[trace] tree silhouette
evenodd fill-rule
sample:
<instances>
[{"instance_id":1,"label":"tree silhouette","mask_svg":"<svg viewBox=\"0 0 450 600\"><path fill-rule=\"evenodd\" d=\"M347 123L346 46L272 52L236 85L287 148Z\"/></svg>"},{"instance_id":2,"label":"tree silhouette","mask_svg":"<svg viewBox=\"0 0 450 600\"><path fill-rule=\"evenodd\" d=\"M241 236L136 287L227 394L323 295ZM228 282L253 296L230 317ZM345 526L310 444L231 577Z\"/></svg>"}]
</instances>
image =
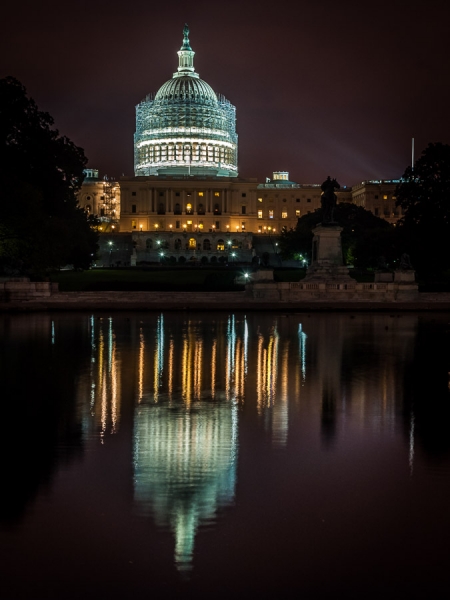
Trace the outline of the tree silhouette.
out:
<instances>
[{"instance_id":1,"label":"tree silhouette","mask_svg":"<svg viewBox=\"0 0 450 600\"><path fill-rule=\"evenodd\" d=\"M404 214L398 225L398 230L404 247L411 257L411 261L421 277L426 279L440 277L449 267L448 257L450 248L450 146L442 143L430 143L416 162L414 168L408 167L396 189L396 204L403 209Z\"/></svg>"},{"instance_id":2,"label":"tree silhouette","mask_svg":"<svg viewBox=\"0 0 450 600\"><path fill-rule=\"evenodd\" d=\"M17 272L29 274L42 274L46 269L73 262L76 267L88 267L96 252L97 235L89 225L85 212L78 206L77 195L83 180L83 169L87 162L83 150L52 127L54 122L50 115L39 110L33 99L29 98L23 85L11 76L0 80L0 164L5 175L0 190L0 268L8 272Z\"/></svg>"}]
</instances>

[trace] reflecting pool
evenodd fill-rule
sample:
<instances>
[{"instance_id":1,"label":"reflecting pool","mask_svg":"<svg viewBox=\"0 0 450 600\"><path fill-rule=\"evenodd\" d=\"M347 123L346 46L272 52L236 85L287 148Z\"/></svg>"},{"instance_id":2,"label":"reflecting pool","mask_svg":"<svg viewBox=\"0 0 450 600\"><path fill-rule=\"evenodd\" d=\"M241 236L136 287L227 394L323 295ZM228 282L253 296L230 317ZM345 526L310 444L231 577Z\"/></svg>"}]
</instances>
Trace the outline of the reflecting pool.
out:
<instances>
[{"instance_id":1,"label":"reflecting pool","mask_svg":"<svg viewBox=\"0 0 450 600\"><path fill-rule=\"evenodd\" d=\"M450 587L450 314L379 314L185 313L16 314L0 316L1 373L1 447L2 491L0 498L0 599L46 599L246 596L320 598L448 598Z\"/></svg>"}]
</instances>

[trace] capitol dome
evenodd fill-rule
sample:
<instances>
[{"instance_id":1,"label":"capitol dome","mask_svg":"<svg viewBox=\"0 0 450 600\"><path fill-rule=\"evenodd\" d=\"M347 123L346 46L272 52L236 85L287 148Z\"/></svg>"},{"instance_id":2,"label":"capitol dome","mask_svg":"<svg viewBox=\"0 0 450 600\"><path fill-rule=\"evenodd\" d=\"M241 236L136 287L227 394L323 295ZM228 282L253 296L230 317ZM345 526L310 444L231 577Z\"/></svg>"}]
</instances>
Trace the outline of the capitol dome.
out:
<instances>
[{"instance_id":1,"label":"capitol dome","mask_svg":"<svg viewBox=\"0 0 450 600\"><path fill-rule=\"evenodd\" d=\"M237 176L237 142L235 108L224 96L217 96L213 89L195 73L193 63L194 53L191 49L188 36L190 31L185 25L182 48L178 51L179 63L177 71L170 80L163 84L154 97L149 96L136 107L136 132L134 137L135 159L135 175L180 175Z\"/></svg>"}]
</instances>

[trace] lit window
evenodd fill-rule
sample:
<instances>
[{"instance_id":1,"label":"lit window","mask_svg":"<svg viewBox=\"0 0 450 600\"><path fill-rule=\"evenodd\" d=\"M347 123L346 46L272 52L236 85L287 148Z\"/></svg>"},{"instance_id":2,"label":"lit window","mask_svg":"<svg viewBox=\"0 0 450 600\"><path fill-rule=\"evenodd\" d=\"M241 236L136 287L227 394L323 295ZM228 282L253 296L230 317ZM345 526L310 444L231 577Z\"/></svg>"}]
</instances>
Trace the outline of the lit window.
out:
<instances>
[{"instance_id":1,"label":"lit window","mask_svg":"<svg viewBox=\"0 0 450 600\"><path fill-rule=\"evenodd\" d=\"M288 216L288 215L287 211L283 210L281 215L282 219L286 219Z\"/></svg>"},{"instance_id":2,"label":"lit window","mask_svg":"<svg viewBox=\"0 0 450 600\"><path fill-rule=\"evenodd\" d=\"M215 197L219 197L220 196L220 192L214 192L214 195Z\"/></svg>"},{"instance_id":3,"label":"lit window","mask_svg":"<svg viewBox=\"0 0 450 600\"><path fill-rule=\"evenodd\" d=\"M274 215L274 211L273 210L269 210L269 219L273 219Z\"/></svg>"},{"instance_id":4,"label":"lit window","mask_svg":"<svg viewBox=\"0 0 450 600\"><path fill-rule=\"evenodd\" d=\"M258 198L258 202L262 202L264 200L262 198Z\"/></svg>"},{"instance_id":5,"label":"lit window","mask_svg":"<svg viewBox=\"0 0 450 600\"><path fill-rule=\"evenodd\" d=\"M386 200L388 199L388 196L387 195L383 195L383 199Z\"/></svg>"},{"instance_id":6,"label":"lit window","mask_svg":"<svg viewBox=\"0 0 450 600\"><path fill-rule=\"evenodd\" d=\"M297 210L295 211L296 217L300 217L301 215L301 211L299 210Z\"/></svg>"},{"instance_id":7,"label":"lit window","mask_svg":"<svg viewBox=\"0 0 450 600\"><path fill-rule=\"evenodd\" d=\"M203 229L204 225L203 226L203 221L200 221L198 227L199 229Z\"/></svg>"},{"instance_id":8,"label":"lit window","mask_svg":"<svg viewBox=\"0 0 450 600\"><path fill-rule=\"evenodd\" d=\"M131 221L132 229L136 229L136 221L134 220Z\"/></svg>"},{"instance_id":9,"label":"lit window","mask_svg":"<svg viewBox=\"0 0 450 600\"><path fill-rule=\"evenodd\" d=\"M204 196L204 192L198 192L198 196L203 197Z\"/></svg>"},{"instance_id":10,"label":"lit window","mask_svg":"<svg viewBox=\"0 0 450 600\"><path fill-rule=\"evenodd\" d=\"M196 241L194 238L190 238L189 241L189 248L194 248L194 250L197 246Z\"/></svg>"},{"instance_id":11,"label":"lit window","mask_svg":"<svg viewBox=\"0 0 450 600\"><path fill-rule=\"evenodd\" d=\"M258 219L262 219L263 217L263 212L262 210L258 210Z\"/></svg>"},{"instance_id":12,"label":"lit window","mask_svg":"<svg viewBox=\"0 0 450 600\"><path fill-rule=\"evenodd\" d=\"M225 245L223 240L221 239L219 239L217 243L217 251L224 251L225 249Z\"/></svg>"}]
</instances>

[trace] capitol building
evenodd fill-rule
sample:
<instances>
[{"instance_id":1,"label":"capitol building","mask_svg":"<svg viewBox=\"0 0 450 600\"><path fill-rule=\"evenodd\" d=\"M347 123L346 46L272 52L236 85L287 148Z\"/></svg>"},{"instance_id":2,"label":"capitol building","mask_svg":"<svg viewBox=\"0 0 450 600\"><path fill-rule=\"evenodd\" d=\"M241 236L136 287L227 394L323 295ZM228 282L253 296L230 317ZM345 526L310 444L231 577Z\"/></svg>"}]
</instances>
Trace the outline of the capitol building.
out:
<instances>
[{"instance_id":1,"label":"capitol building","mask_svg":"<svg viewBox=\"0 0 450 600\"><path fill-rule=\"evenodd\" d=\"M194 55L189 38L189 29L185 25L181 47L178 53L178 68L154 95L149 95L136 106L136 130L134 136L134 177L121 177L119 181L100 179L97 169L88 169L79 197L80 206L101 218L101 246L109 243L114 235L114 242L130 249L130 265L165 260L172 262L199 261L204 262L226 262L231 255L236 261L250 262L259 258L263 252L276 255L276 236L284 228L295 227L298 218L320 207L321 184L304 184L291 181L286 171L276 171L262 183L255 178L240 178L238 172L238 137L236 131L236 108L223 96L218 94L195 72ZM393 223L401 216L395 205L395 181L367 181L351 188L342 188L338 192L338 202L352 202Z\"/></svg>"}]
</instances>

